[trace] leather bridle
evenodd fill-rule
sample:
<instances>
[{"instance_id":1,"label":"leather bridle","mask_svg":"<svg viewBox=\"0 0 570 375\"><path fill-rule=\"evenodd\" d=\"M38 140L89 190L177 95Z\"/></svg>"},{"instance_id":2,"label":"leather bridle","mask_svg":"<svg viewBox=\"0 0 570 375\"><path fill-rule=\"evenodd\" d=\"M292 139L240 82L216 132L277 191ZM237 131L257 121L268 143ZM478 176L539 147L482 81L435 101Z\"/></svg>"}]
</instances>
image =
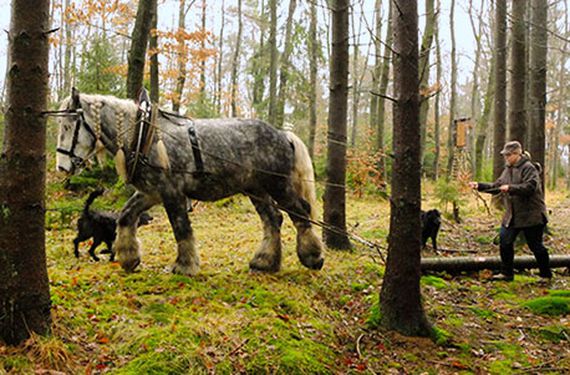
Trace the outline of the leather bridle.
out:
<instances>
[{"instance_id":1,"label":"leather bridle","mask_svg":"<svg viewBox=\"0 0 570 375\"><path fill-rule=\"evenodd\" d=\"M86 121L83 110L80 103L77 109L71 110L67 110L59 112L61 113L65 113L65 116L69 115L78 117L75 122L75 126L71 146L69 150L57 147L56 152L70 157L71 161L73 167L76 168L82 165L86 160L75 153L76 148L78 143L79 132L82 127L90 134L92 138L90 148L94 148L97 138L96 134Z\"/></svg>"}]
</instances>

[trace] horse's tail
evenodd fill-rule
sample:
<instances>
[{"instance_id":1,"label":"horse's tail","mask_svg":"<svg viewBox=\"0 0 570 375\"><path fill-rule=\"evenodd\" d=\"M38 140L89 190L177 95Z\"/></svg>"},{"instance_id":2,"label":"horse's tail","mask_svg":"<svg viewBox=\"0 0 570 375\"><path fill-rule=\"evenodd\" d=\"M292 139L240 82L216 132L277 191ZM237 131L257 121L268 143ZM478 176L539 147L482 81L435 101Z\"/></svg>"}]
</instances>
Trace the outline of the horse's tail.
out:
<instances>
[{"instance_id":1,"label":"horse's tail","mask_svg":"<svg viewBox=\"0 0 570 375\"><path fill-rule=\"evenodd\" d=\"M294 149L294 166L292 176L292 180L294 188L301 197L310 204L310 217L313 221L317 219L316 208L316 201L315 178L311 158L307 148L300 138L288 130L286 134Z\"/></svg>"},{"instance_id":2,"label":"horse's tail","mask_svg":"<svg viewBox=\"0 0 570 375\"><path fill-rule=\"evenodd\" d=\"M84 215L89 215L90 206L97 197L103 194L104 189L99 188L92 192L90 194L85 202L83 210Z\"/></svg>"}]
</instances>

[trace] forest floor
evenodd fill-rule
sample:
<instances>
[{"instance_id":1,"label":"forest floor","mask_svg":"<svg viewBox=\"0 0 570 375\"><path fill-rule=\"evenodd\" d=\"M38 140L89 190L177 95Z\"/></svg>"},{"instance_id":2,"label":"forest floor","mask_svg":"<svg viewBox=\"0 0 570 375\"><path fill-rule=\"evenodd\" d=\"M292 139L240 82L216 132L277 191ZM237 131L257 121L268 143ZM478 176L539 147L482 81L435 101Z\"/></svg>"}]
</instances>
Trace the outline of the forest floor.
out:
<instances>
[{"instance_id":1,"label":"forest floor","mask_svg":"<svg viewBox=\"0 0 570 375\"><path fill-rule=\"evenodd\" d=\"M83 244L79 260L72 255L76 213L58 216L57 211L48 213L47 252L52 300L53 333L48 337L33 337L21 346L13 348L0 345L0 373L79 374L187 374L202 373L231 374L240 373L327 374L369 373L386 374L536 374L570 373L570 276L566 269L557 269L552 281L546 282L538 278L535 271L517 273L514 282L490 282L491 271L484 271L453 276L444 273L423 275L421 285L426 315L437 331L438 340L405 337L373 327L384 268L377 251L354 242L354 250L350 252L327 250L324 268L320 271L306 270L296 258L294 228L287 218L282 232L284 253L282 270L275 274L249 273L248 264L262 236L260 223L254 209L247 199L239 197L219 203L199 203L190 214L201 257L201 272L193 278L170 274L169 267L175 257L175 242L163 208L152 208L153 223L138 230L144 257L136 273L126 274L117 264L106 261L94 262L87 255L88 244ZM439 238L440 249L469 250L476 253L442 252L440 256L475 255L498 255L498 246L494 245L500 214L494 211L489 215L482 203L469 193L465 198L461 224L452 223L446 215ZM389 223L389 203L376 197L349 197L346 207L350 231L385 247ZM548 203L551 210L551 232L546 241L551 254L570 254L570 199L566 191L548 194ZM65 194L50 194L49 207L63 200L81 207L83 195L72 200ZM426 186L424 208L436 207L433 191ZM517 248L517 255L530 254L526 246ZM429 245L422 255L435 256Z\"/></svg>"}]
</instances>

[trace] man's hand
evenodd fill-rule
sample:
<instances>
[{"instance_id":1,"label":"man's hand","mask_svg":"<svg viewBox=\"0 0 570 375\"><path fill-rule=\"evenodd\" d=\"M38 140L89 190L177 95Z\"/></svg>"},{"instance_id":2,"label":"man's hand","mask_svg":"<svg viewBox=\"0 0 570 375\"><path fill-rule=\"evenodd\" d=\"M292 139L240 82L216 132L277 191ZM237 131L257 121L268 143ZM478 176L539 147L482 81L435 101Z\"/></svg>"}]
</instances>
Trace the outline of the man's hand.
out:
<instances>
[{"instance_id":1,"label":"man's hand","mask_svg":"<svg viewBox=\"0 0 570 375\"><path fill-rule=\"evenodd\" d=\"M507 193L509 190L509 185L504 184L506 185L501 185L499 188L499 190L503 193Z\"/></svg>"},{"instance_id":2,"label":"man's hand","mask_svg":"<svg viewBox=\"0 0 570 375\"><path fill-rule=\"evenodd\" d=\"M478 187L478 182L469 182L468 184L470 188L475 189L479 188Z\"/></svg>"}]
</instances>

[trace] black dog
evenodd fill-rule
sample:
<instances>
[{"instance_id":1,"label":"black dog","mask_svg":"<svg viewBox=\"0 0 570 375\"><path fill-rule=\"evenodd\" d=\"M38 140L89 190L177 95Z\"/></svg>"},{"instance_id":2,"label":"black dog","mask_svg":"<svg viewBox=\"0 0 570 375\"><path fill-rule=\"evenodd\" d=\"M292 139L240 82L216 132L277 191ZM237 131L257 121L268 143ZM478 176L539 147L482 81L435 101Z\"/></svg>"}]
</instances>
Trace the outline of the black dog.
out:
<instances>
[{"instance_id":1,"label":"black dog","mask_svg":"<svg viewBox=\"0 0 570 375\"><path fill-rule=\"evenodd\" d=\"M439 210L434 209L427 211L421 211L422 238L422 247L425 247L427 242L428 238L432 238L432 243L434 250L437 250L437 236L440 228L441 222L441 216Z\"/></svg>"},{"instance_id":2,"label":"black dog","mask_svg":"<svg viewBox=\"0 0 570 375\"><path fill-rule=\"evenodd\" d=\"M85 203L82 214L78 221L77 226L78 235L74 240L74 254L78 259L79 253L78 249L79 243L83 242L93 237L93 243L88 252L95 261L100 261L95 253L95 249L103 242L107 245L107 249L102 251L101 254L110 253L110 261L113 261L115 254L112 248L113 243L116 237L116 221L118 214L110 212L99 212L90 210L90 206L97 197L103 194L103 189L97 189L91 193ZM154 219L144 211L139 218L138 226L145 225Z\"/></svg>"}]
</instances>

